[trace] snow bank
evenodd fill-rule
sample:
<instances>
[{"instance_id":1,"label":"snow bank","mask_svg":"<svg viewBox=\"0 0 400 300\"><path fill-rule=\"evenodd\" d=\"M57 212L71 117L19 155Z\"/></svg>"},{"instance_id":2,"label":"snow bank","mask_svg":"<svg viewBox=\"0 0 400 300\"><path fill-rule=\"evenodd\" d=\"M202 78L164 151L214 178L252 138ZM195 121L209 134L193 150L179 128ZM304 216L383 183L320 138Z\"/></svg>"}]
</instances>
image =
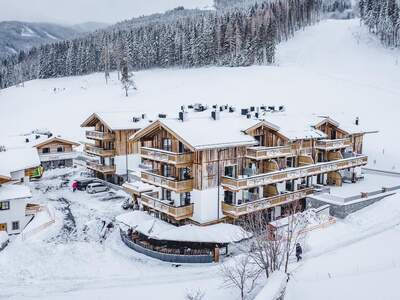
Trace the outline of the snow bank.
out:
<instances>
[{"instance_id":1,"label":"snow bank","mask_svg":"<svg viewBox=\"0 0 400 300\"><path fill-rule=\"evenodd\" d=\"M255 300L275 300L279 298L284 290L286 286L287 280L287 276L284 272L280 271L275 271L270 277L267 281L264 287L254 299Z\"/></svg>"},{"instance_id":2,"label":"snow bank","mask_svg":"<svg viewBox=\"0 0 400 300\"><path fill-rule=\"evenodd\" d=\"M4 243L8 242L9 238L8 237L8 233L5 231L0 231L0 249Z\"/></svg>"}]
</instances>

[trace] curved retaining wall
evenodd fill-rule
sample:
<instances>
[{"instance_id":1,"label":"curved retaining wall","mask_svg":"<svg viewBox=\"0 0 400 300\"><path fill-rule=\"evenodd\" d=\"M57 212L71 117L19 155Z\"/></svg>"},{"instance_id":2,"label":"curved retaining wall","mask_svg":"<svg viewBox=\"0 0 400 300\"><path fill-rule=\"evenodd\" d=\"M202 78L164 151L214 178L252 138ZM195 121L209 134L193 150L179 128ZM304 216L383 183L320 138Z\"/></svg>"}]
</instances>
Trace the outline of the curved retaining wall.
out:
<instances>
[{"instance_id":1,"label":"curved retaining wall","mask_svg":"<svg viewBox=\"0 0 400 300\"><path fill-rule=\"evenodd\" d=\"M157 259L167 262L176 263L212 263L214 258L210 255L179 255L163 253L154 251L143 247L137 244L130 240L126 234L121 230L120 232L122 240L128 247L138 252L151 257Z\"/></svg>"}]
</instances>

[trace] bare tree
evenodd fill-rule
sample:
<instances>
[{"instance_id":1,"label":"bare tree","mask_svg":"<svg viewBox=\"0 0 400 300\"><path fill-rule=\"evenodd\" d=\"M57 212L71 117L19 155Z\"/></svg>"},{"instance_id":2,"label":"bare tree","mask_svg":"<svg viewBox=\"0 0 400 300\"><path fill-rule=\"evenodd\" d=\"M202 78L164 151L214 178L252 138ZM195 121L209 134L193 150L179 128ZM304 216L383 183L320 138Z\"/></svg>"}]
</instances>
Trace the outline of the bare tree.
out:
<instances>
[{"instance_id":1,"label":"bare tree","mask_svg":"<svg viewBox=\"0 0 400 300\"><path fill-rule=\"evenodd\" d=\"M241 298L242 300L246 299L246 296L252 292L256 285L256 281L258 277L261 273L259 270L255 270L249 255L243 255L237 258L233 258L234 263L228 264L228 262L221 265L220 270L224 280L223 285L227 288L233 287L240 290Z\"/></svg>"},{"instance_id":2,"label":"bare tree","mask_svg":"<svg viewBox=\"0 0 400 300\"><path fill-rule=\"evenodd\" d=\"M247 216L243 226L246 231L252 234L252 239L246 244L250 247L245 251L249 253L249 255L252 261L260 270L264 272L267 278L276 270L279 270L283 262L284 254L285 253L284 248L285 244L283 240L278 238L278 239L271 235L268 229L268 219L264 213L260 211Z\"/></svg>"},{"instance_id":3,"label":"bare tree","mask_svg":"<svg viewBox=\"0 0 400 300\"><path fill-rule=\"evenodd\" d=\"M290 256L292 255L296 248L296 244L305 238L306 232L305 230L307 226L307 218L305 213L298 212L300 204L296 201L291 204L288 209L287 223L287 227L285 231L285 235L282 237L285 241L285 271L287 274Z\"/></svg>"},{"instance_id":4,"label":"bare tree","mask_svg":"<svg viewBox=\"0 0 400 300\"><path fill-rule=\"evenodd\" d=\"M102 56L103 59L105 76L106 84L108 84L108 82L110 75L110 48L109 43L107 35L104 42L104 44Z\"/></svg>"},{"instance_id":5,"label":"bare tree","mask_svg":"<svg viewBox=\"0 0 400 300\"><path fill-rule=\"evenodd\" d=\"M205 294L204 292L199 289L196 290L188 291L185 297L185 300L202 300L204 298Z\"/></svg>"}]
</instances>

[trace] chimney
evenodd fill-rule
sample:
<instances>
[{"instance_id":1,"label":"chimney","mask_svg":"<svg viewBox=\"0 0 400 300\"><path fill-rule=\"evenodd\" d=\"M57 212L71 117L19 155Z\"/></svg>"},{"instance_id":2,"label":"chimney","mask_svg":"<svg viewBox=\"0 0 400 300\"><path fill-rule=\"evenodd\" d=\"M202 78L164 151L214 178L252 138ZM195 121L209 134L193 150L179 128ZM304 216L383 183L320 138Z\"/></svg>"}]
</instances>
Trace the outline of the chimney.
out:
<instances>
[{"instance_id":1,"label":"chimney","mask_svg":"<svg viewBox=\"0 0 400 300\"><path fill-rule=\"evenodd\" d=\"M25 140L26 143L29 143L29 139L27 137Z\"/></svg>"},{"instance_id":2,"label":"chimney","mask_svg":"<svg viewBox=\"0 0 400 300\"><path fill-rule=\"evenodd\" d=\"M161 119L165 119L167 116L168 115L164 114L161 113L157 116Z\"/></svg>"},{"instance_id":3,"label":"chimney","mask_svg":"<svg viewBox=\"0 0 400 300\"><path fill-rule=\"evenodd\" d=\"M245 115L244 116L248 114L248 109L241 109L241 115Z\"/></svg>"},{"instance_id":4,"label":"chimney","mask_svg":"<svg viewBox=\"0 0 400 300\"><path fill-rule=\"evenodd\" d=\"M143 113L142 115L142 119L145 119L146 118L146 114Z\"/></svg>"},{"instance_id":5,"label":"chimney","mask_svg":"<svg viewBox=\"0 0 400 300\"><path fill-rule=\"evenodd\" d=\"M140 118L138 117L133 117L132 120L135 124L136 123L140 121Z\"/></svg>"},{"instance_id":6,"label":"chimney","mask_svg":"<svg viewBox=\"0 0 400 300\"><path fill-rule=\"evenodd\" d=\"M251 114L249 113L246 115L248 120L249 119L251 118Z\"/></svg>"},{"instance_id":7,"label":"chimney","mask_svg":"<svg viewBox=\"0 0 400 300\"><path fill-rule=\"evenodd\" d=\"M356 117L355 121L355 125L357 125L358 127L359 123L359 117Z\"/></svg>"},{"instance_id":8,"label":"chimney","mask_svg":"<svg viewBox=\"0 0 400 300\"><path fill-rule=\"evenodd\" d=\"M187 113L183 111L180 111L178 117L179 120L183 122L184 121L187 119Z\"/></svg>"},{"instance_id":9,"label":"chimney","mask_svg":"<svg viewBox=\"0 0 400 300\"><path fill-rule=\"evenodd\" d=\"M219 120L219 112L215 110L216 111L212 111L211 114L211 118L214 120Z\"/></svg>"}]
</instances>

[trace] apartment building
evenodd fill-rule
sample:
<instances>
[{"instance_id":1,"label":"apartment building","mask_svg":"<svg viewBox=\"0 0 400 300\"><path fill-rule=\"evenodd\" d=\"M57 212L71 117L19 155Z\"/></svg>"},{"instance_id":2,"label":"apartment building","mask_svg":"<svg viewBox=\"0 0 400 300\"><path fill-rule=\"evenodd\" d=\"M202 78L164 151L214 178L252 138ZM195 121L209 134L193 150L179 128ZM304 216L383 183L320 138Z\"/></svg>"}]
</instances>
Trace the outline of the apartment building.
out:
<instances>
[{"instance_id":1,"label":"apartment building","mask_svg":"<svg viewBox=\"0 0 400 300\"><path fill-rule=\"evenodd\" d=\"M141 193L140 204L144 209L153 212L162 219L176 224L193 223L204 225L220 221L237 222L247 215L262 210L272 221L285 215L293 203L300 204L300 209L304 208L307 195L311 194L320 185L341 185L344 180L353 182L357 181L361 166L367 165L367 157L362 155L363 136L368 132L362 130L357 120L346 126L326 116L293 116L282 113L272 113L265 107L243 109L240 116L227 106L223 106L200 112L180 112L176 118L161 118L149 124L131 136L129 143L140 149L141 163L149 169L141 172L141 181L154 187L152 192Z\"/></svg>"},{"instance_id":2,"label":"apartment building","mask_svg":"<svg viewBox=\"0 0 400 300\"><path fill-rule=\"evenodd\" d=\"M95 173L96 177L106 180L113 183L121 184L128 179L129 168L134 168L140 160L138 147L136 143L129 142L129 137L142 128L148 125L149 121L146 115L123 111L124 112L102 112L94 113L85 120L80 126L88 129L86 132L86 139L90 141L85 143L84 152L95 159L88 162L87 167Z\"/></svg>"}]
</instances>

